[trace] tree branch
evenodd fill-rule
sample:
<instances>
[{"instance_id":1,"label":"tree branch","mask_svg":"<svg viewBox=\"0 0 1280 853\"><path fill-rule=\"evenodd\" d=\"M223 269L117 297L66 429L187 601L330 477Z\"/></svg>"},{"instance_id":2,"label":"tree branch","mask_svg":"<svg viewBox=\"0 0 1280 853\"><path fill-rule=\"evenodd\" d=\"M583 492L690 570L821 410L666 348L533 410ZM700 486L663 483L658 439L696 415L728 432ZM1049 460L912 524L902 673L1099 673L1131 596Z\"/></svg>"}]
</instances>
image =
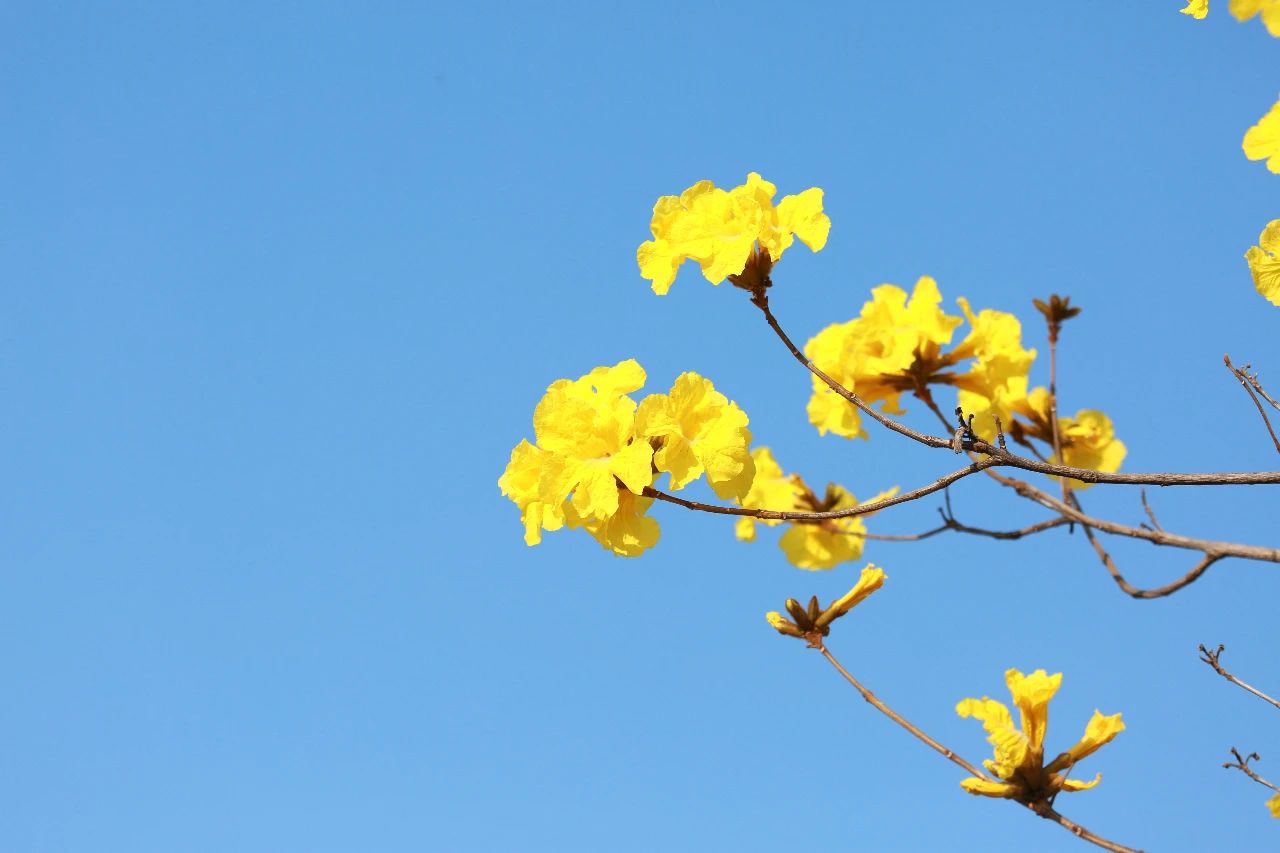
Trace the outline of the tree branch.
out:
<instances>
[{"instance_id":1,"label":"tree branch","mask_svg":"<svg viewBox=\"0 0 1280 853\"><path fill-rule=\"evenodd\" d=\"M1249 766L1249 761L1260 760L1260 755L1255 752L1243 757L1237 749L1233 746L1230 751L1237 761L1224 763L1223 768L1240 770L1251 779L1275 792L1280 793L1280 787L1264 779Z\"/></svg>"},{"instance_id":2,"label":"tree branch","mask_svg":"<svg viewBox=\"0 0 1280 853\"><path fill-rule=\"evenodd\" d=\"M1256 407L1272 440L1278 453L1280 450L1280 441L1259 398L1259 394L1269 402L1276 409L1280 410L1280 403L1265 393L1256 375L1251 376L1247 372L1248 364L1243 368L1238 368L1233 365L1228 354L1224 354L1224 362L1226 367L1237 379L1245 390Z\"/></svg>"},{"instance_id":3,"label":"tree branch","mask_svg":"<svg viewBox=\"0 0 1280 853\"><path fill-rule=\"evenodd\" d=\"M1216 650L1211 651L1202 644L1198 647L1201 654L1201 660L1212 668L1220 675L1228 681L1280 709L1280 701L1264 693L1241 680L1226 670L1220 663L1220 657L1226 646L1220 644Z\"/></svg>"}]
</instances>

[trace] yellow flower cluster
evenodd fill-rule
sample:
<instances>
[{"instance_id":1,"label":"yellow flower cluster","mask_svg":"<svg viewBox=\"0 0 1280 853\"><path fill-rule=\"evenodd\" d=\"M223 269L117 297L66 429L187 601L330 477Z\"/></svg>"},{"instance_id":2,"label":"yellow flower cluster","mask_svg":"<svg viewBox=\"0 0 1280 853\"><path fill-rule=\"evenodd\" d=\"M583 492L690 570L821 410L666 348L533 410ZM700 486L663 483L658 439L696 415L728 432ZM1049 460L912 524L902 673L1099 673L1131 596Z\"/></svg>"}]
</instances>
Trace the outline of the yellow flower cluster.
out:
<instances>
[{"instance_id":1,"label":"yellow flower cluster","mask_svg":"<svg viewBox=\"0 0 1280 853\"><path fill-rule=\"evenodd\" d=\"M1272 36L1280 37L1280 0L1229 0L1228 10L1239 21L1243 22L1260 15L1261 21ZM1179 11L1183 14L1188 15L1198 20L1204 19L1208 13L1208 0L1189 0L1188 5Z\"/></svg>"},{"instance_id":2,"label":"yellow flower cluster","mask_svg":"<svg viewBox=\"0 0 1280 853\"><path fill-rule=\"evenodd\" d=\"M841 486L829 484L823 497L819 499L798 474L785 475L767 446L752 450L756 478L739 504L747 508L789 511L826 512L854 507L859 504L855 497ZM778 542L789 562L802 569L815 570L830 569L843 562L856 560L862 556L866 531L863 515L815 522L793 522ZM737 522L735 533L739 540L755 541L757 522L774 527L783 521L742 517ZM895 487L875 496L868 504L896 495L899 490Z\"/></svg>"},{"instance_id":3,"label":"yellow flower cluster","mask_svg":"<svg viewBox=\"0 0 1280 853\"><path fill-rule=\"evenodd\" d=\"M647 374L634 359L609 367L598 367L576 380L562 379L551 384L534 412L535 443L523 439L513 450L508 465L498 482L502 492L520 508L527 545L539 544L542 530L553 531L565 526L585 528L603 547L623 556L636 556L658 542L658 523L645 515L653 499L641 496L659 473L669 473L671 490L678 490L704 475L720 498L737 499L748 493L754 474L747 415L704 378L690 371L678 377L669 394L651 394L638 404L628 395L642 388Z\"/></svg>"},{"instance_id":4,"label":"yellow flower cluster","mask_svg":"<svg viewBox=\"0 0 1280 853\"><path fill-rule=\"evenodd\" d=\"M1120 714L1105 716L1095 710L1082 740L1045 764L1043 744L1047 728L1047 705L1060 687L1062 673L1050 676L1043 668L1027 675L1010 668L1005 674L1007 685L1020 715L1021 728L1016 727L1008 707L998 701L989 698L961 700L955 708L960 717L980 719L994 749L994 758L983 762L984 766L999 782L973 777L962 781L961 786L972 794L1031 802L1043 800L1061 791L1074 792L1094 787L1101 779L1100 774L1089 782L1068 779L1066 775L1076 764L1110 742L1125 727Z\"/></svg>"},{"instance_id":5,"label":"yellow flower cluster","mask_svg":"<svg viewBox=\"0 0 1280 853\"><path fill-rule=\"evenodd\" d=\"M816 253L825 246L831 222L822 210L823 191L816 187L785 197L775 206L772 202L776 186L752 171L744 184L725 191L707 180L697 182L678 196L662 196L655 205L651 222L652 239L641 244L636 253L641 275L652 282L653 292L665 296L685 259L697 260L705 277L714 284L743 272L753 254L760 251L776 262L797 237Z\"/></svg>"},{"instance_id":6,"label":"yellow flower cluster","mask_svg":"<svg viewBox=\"0 0 1280 853\"><path fill-rule=\"evenodd\" d=\"M1249 248L1245 255L1257 291L1272 304L1280 306L1280 219L1270 221L1259 236L1258 245Z\"/></svg>"}]
</instances>

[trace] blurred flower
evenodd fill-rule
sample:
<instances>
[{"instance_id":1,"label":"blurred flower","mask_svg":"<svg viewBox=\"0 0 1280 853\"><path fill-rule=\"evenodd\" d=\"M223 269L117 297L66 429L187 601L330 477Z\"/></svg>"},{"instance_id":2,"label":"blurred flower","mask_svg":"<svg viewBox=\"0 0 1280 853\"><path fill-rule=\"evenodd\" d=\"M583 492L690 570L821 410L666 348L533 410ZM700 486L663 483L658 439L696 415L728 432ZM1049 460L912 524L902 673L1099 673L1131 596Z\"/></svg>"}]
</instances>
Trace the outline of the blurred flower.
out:
<instances>
[{"instance_id":1,"label":"blurred flower","mask_svg":"<svg viewBox=\"0 0 1280 853\"><path fill-rule=\"evenodd\" d=\"M862 571L859 580L849 592L832 602L825 608L820 607L816 596L812 597L807 608L794 599L787 599L786 607L791 619L776 611L767 613L766 618L769 624L782 634L801 638L808 634L829 635L830 623L846 614L882 586L886 576L883 570L869 563Z\"/></svg>"},{"instance_id":2,"label":"blurred flower","mask_svg":"<svg viewBox=\"0 0 1280 853\"><path fill-rule=\"evenodd\" d=\"M1245 256L1251 272L1256 289L1262 296L1275 305L1280 306L1280 219L1270 221L1259 236L1259 245L1250 247Z\"/></svg>"},{"instance_id":3,"label":"blurred flower","mask_svg":"<svg viewBox=\"0 0 1280 853\"><path fill-rule=\"evenodd\" d=\"M1076 764L1112 740L1125 727L1120 714L1105 716L1095 710L1083 737L1077 744L1045 765L1043 743L1047 728L1047 706L1061 684L1061 672L1050 677L1044 669L1025 675L1014 668L1005 673L1007 686L1020 713L1021 728L1015 727L1008 706L989 698L961 700L955 708L960 717L980 719L994 749L994 758L983 762L984 766L999 782L973 777L961 781L962 787L971 794L1015 799L1025 802L1041 801L1061 791L1079 791L1095 786L1101 779L1100 774L1090 782L1068 779L1065 774Z\"/></svg>"},{"instance_id":4,"label":"blurred flower","mask_svg":"<svg viewBox=\"0 0 1280 853\"><path fill-rule=\"evenodd\" d=\"M1280 100L1255 124L1248 129L1243 137L1242 148L1247 158L1251 160L1266 160L1268 170L1274 173L1280 173Z\"/></svg>"},{"instance_id":5,"label":"blurred flower","mask_svg":"<svg viewBox=\"0 0 1280 853\"><path fill-rule=\"evenodd\" d=\"M818 521L787 522L790 526L778 542L789 562L800 568L812 570L830 569L841 563L859 559L863 553L866 531L864 518L875 513ZM798 475L785 476L767 446L752 451L756 476L750 489L740 502L745 508L784 511L827 512L859 506L859 501L840 485L830 484L820 499ZM755 539L757 523L773 526L784 522L773 519L759 519L743 516L736 523L735 534L740 540L751 541ZM899 490L895 487L875 496L868 504L894 496Z\"/></svg>"},{"instance_id":6,"label":"blurred flower","mask_svg":"<svg viewBox=\"0 0 1280 853\"><path fill-rule=\"evenodd\" d=\"M654 292L662 296L668 291L681 264L687 259L698 261L706 278L714 284L743 273L751 257L766 254L770 263L778 261L797 237L816 253L825 246L831 222L822 210L823 190L813 187L799 194L784 197L775 207L772 200L777 188L752 171L744 184L727 191L716 187L710 180L699 181L678 196L662 196L655 204L650 228L654 239L640 244L636 257L642 276L651 280Z\"/></svg>"},{"instance_id":7,"label":"blurred flower","mask_svg":"<svg viewBox=\"0 0 1280 853\"><path fill-rule=\"evenodd\" d=\"M1276 793L1266 803L1273 818L1280 818L1280 793Z\"/></svg>"},{"instance_id":8,"label":"blurred flower","mask_svg":"<svg viewBox=\"0 0 1280 853\"><path fill-rule=\"evenodd\" d=\"M1049 462L1104 472L1116 472L1128 452L1124 443L1115 437L1115 430L1111 420L1105 413L1097 410L1080 410L1072 417L1059 415L1058 420L1062 459L1051 453ZM1036 387L1026 398L1015 405L1016 414L1026 419L1012 421L1010 432L1015 440L1025 444L1027 438L1035 438L1045 443L1048 448L1053 448L1049 391L1043 387ZM1069 479L1068 484L1077 489L1089 488L1091 484Z\"/></svg>"},{"instance_id":9,"label":"blurred flower","mask_svg":"<svg viewBox=\"0 0 1280 853\"><path fill-rule=\"evenodd\" d=\"M1180 10L1182 14L1189 15L1198 20L1206 18L1208 10L1208 0L1189 0L1187 7Z\"/></svg>"},{"instance_id":10,"label":"blurred flower","mask_svg":"<svg viewBox=\"0 0 1280 853\"><path fill-rule=\"evenodd\" d=\"M1256 15L1260 15L1262 22L1270 34L1275 37L1280 37L1280 0L1229 0L1229 12L1240 22L1246 21ZM1205 2L1207 12L1207 0Z\"/></svg>"}]
</instances>

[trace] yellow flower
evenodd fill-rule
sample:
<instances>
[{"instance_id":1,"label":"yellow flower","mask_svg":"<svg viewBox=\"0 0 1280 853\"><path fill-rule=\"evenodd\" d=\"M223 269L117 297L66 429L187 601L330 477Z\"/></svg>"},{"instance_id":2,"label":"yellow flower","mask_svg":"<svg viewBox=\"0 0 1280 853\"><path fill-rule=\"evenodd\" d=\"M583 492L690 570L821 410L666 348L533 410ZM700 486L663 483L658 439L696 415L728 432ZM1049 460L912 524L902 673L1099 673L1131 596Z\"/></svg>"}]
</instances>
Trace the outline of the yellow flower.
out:
<instances>
[{"instance_id":1,"label":"yellow flower","mask_svg":"<svg viewBox=\"0 0 1280 853\"><path fill-rule=\"evenodd\" d=\"M1267 223L1259 238L1259 245L1251 247L1245 254L1257 291L1272 304L1280 306L1280 218Z\"/></svg>"},{"instance_id":2,"label":"yellow flower","mask_svg":"<svg viewBox=\"0 0 1280 853\"><path fill-rule=\"evenodd\" d=\"M813 187L799 194L784 197L775 207L772 200L777 188L752 171L744 184L727 191L704 179L677 196L662 196L655 205L650 227L654 239L638 246L637 260L642 276L651 280L654 292L662 296L668 291L685 259L698 261L706 278L715 284L742 272L754 250L764 251L776 262L797 237L816 253L825 246L831 222L822 210L823 190Z\"/></svg>"},{"instance_id":3,"label":"yellow flower","mask_svg":"<svg viewBox=\"0 0 1280 853\"><path fill-rule=\"evenodd\" d=\"M1229 11L1237 20L1243 22L1259 14L1263 23L1271 35L1275 37L1280 37L1280 0L1229 0Z\"/></svg>"},{"instance_id":4,"label":"yellow flower","mask_svg":"<svg viewBox=\"0 0 1280 853\"><path fill-rule=\"evenodd\" d=\"M840 563L858 559L863 553L866 530L863 515L813 522L794 522L778 541L789 562L800 568L812 570L831 569ZM819 499L798 475L785 476L769 449L762 447L752 452L756 473L751 489L739 502L746 508L785 511L825 512L859 506L857 499L841 486L829 484L823 497ZM737 522L735 533L740 540L754 541L756 522L772 526L782 522L776 520L741 517ZM896 495L899 490L895 487L877 495L868 504Z\"/></svg>"},{"instance_id":5,"label":"yellow flower","mask_svg":"<svg viewBox=\"0 0 1280 853\"><path fill-rule=\"evenodd\" d=\"M640 388L645 380L644 370L632 359L610 367L599 367L577 380L562 379L552 383L534 411L535 445L523 439L514 449L498 486L520 508L527 545L539 544L542 530L554 531L565 525L586 527L601 543L617 552L633 556L657 540L657 523L642 516L650 501L637 497L653 482L652 447L646 439L635 437L634 420L636 404L627 394Z\"/></svg>"},{"instance_id":6,"label":"yellow flower","mask_svg":"<svg viewBox=\"0 0 1280 853\"><path fill-rule=\"evenodd\" d=\"M888 414L902 414L901 394L922 392L929 384L951 385L972 396L965 411L992 409L1006 417L1015 400L1025 395L1026 377L1037 352L1021 346L1021 325L1013 314L985 309L976 316L964 298L958 300L965 318L949 315L940 308L941 295L933 278L920 277L908 302L906 291L893 285L877 286L857 319L827 327L806 344L805 353L818 368L870 403L879 403ZM823 434L830 432L850 438L865 437L858 410L814 376L808 410L810 421ZM947 352L942 350L966 317L972 328L963 340ZM974 360L966 372L958 370L961 361ZM994 420L986 419L994 438Z\"/></svg>"},{"instance_id":7,"label":"yellow flower","mask_svg":"<svg viewBox=\"0 0 1280 853\"><path fill-rule=\"evenodd\" d=\"M816 595L811 599L807 608L794 599L788 599L786 605L792 619L788 619L780 612L775 611L766 613L766 620L775 630L785 635L812 640L814 635L828 636L831 622L845 615L883 585L886 576L883 570L869 563L861 572L859 580L849 592L832 602L825 608L821 608Z\"/></svg>"},{"instance_id":8,"label":"yellow flower","mask_svg":"<svg viewBox=\"0 0 1280 853\"><path fill-rule=\"evenodd\" d=\"M1280 100L1260 120L1245 133L1242 144L1243 150L1249 160L1267 160L1267 169L1274 173L1280 173Z\"/></svg>"},{"instance_id":9,"label":"yellow flower","mask_svg":"<svg viewBox=\"0 0 1280 853\"><path fill-rule=\"evenodd\" d=\"M1028 676L1012 668L1005 673L1007 684L1020 717L1020 727L1015 727L1008 706L989 698L961 700L955 708L959 717L980 719L994 749L994 757L982 763L996 781L972 777L961 782L962 787L972 794L1016 799L1025 802L1041 801L1061 791L1078 791L1094 787L1100 780L1100 775L1090 782L1069 779L1065 776L1076 764L1112 740L1125 727L1120 714L1105 716L1095 710L1082 739L1075 745L1045 764L1043 744L1047 728L1048 704L1061 685L1061 673L1050 676L1045 670L1037 670Z\"/></svg>"},{"instance_id":10,"label":"yellow flower","mask_svg":"<svg viewBox=\"0 0 1280 853\"><path fill-rule=\"evenodd\" d=\"M1189 0L1187 7L1180 10L1182 14L1189 15L1198 20L1204 19L1208 11L1208 0Z\"/></svg>"},{"instance_id":11,"label":"yellow flower","mask_svg":"<svg viewBox=\"0 0 1280 853\"><path fill-rule=\"evenodd\" d=\"M1106 413L1095 410L1079 410L1072 418L1059 414L1058 421L1062 460L1050 452L1049 462L1104 472L1116 472L1128 452L1124 443L1115 437L1115 428ZM1024 419L1007 425L1014 439L1023 443L1030 437L1042 441L1051 452L1053 445L1049 391L1043 387L1036 387L1024 399L1014 402L1015 413ZM1091 484L1068 479L1069 486L1078 489L1090 488Z\"/></svg>"},{"instance_id":12,"label":"yellow flower","mask_svg":"<svg viewBox=\"0 0 1280 853\"><path fill-rule=\"evenodd\" d=\"M1273 818L1280 818L1280 793L1277 793L1268 800L1266 804Z\"/></svg>"},{"instance_id":13,"label":"yellow flower","mask_svg":"<svg viewBox=\"0 0 1280 853\"><path fill-rule=\"evenodd\" d=\"M668 395L656 394L645 397L636 413L636 433L652 441L657 448L652 460L658 471L670 473L670 489L678 490L705 473L711 487L720 498L735 499L743 497L751 487L756 468L748 448L751 437L746 414L715 389L711 381L692 372L686 372L677 378Z\"/></svg>"}]
</instances>

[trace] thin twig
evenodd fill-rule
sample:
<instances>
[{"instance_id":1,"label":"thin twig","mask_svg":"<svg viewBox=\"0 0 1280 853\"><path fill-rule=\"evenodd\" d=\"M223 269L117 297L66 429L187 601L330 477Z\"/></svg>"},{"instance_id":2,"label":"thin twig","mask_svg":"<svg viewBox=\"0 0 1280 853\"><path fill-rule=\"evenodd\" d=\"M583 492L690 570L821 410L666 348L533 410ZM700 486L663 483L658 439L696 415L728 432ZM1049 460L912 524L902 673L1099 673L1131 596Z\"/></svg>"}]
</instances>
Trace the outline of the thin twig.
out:
<instances>
[{"instance_id":1,"label":"thin twig","mask_svg":"<svg viewBox=\"0 0 1280 853\"><path fill-rule=\"evenodd\" d=\"M1259 398L1259 393L1276 408L1280 411L1280 403L1266 394L1256 376L1250 376L1245 369L1237 368L1233 365L1228 355L1224 353L1224 363L1228 370L1236 377L1255 405L1278 452L1280 452L1280 441Z\"/></svg>"},{"instance_id":2,"label":"thin twig","mask_svg":"<svg viewBox=\"0 0 1280 853\"><path fill-rule=\"evenodd\" d=\"M859 692L863 699L915 737L945 758L979 779L991 781L990 777L972 764L907 720L877 697L846 670L825 645L820 634L806 635L811 647L818 649L831 665ZM1015 800L1039 816L1055 822L1073 834L1082 839L1114 853L1141 853L1141 851L1118 844L1096 834L1058 813L1050 803L1043 801L1027 802Z\"/></svg>"},{"instance_id":3,"label":"thin twig","mask_svg":"<svg viewBox=\"0 0 1280 853\"><path fill-rule=\"evenodd\" d=\"M1054 459L1059 463L1064 462L1057 409L1057 394L1056 385L1057 363L1057 345L1059 324L1055 322L1050 315L1046 313L1046 320L1049 325L1049 335L1048 339L1050 359L1049 378L1049 411ZM1071 487L1065 478L1059 480L1062 499L1066 501Z\"/></svg>"},{"instance_id":4,"label":"thin twig","mask_svg":"<svg viewBox=\"0 0 1280 853\"><path fill-rule=\"evenodd\" d=\"M1226 646L1220 644L1216 650L1210 651L1202 643L1199 647L1202 661L1210 666L1220 675L1227 680L1276 707L1280 709L1280 701L1247 684L1226 670L1220 663L1220 657Z\"/></svg>"},{"instance_id":5,"label":"thin twig","mask_svg":"<svg viewBox=\"0 0 1280 853\"><path fill-rule=\"evenodd\" d=\"M1237 761L1227 762L1222 765L1225 769L1238 769L1254 781L1280 794L1280 787L1264 779L1249 766L1249 762L1260 760L1260 755L1256 752L1251 753L1247 756L1242 756L1236 747L1229 749Z\"/></svg>"},{"instance_id":6,"label":"thin twig","mask_svg":"<svg viewBox=\"0 0 1280 853\"><path fill-rule=\"evenodd\" d=\"M1147 500L1145 489L1140 489L1140 495L1141 503L1146 513L1152 524L1153 529L1158 531L1163 529L1154 512Z\"/></svg>"}]
</instances>

